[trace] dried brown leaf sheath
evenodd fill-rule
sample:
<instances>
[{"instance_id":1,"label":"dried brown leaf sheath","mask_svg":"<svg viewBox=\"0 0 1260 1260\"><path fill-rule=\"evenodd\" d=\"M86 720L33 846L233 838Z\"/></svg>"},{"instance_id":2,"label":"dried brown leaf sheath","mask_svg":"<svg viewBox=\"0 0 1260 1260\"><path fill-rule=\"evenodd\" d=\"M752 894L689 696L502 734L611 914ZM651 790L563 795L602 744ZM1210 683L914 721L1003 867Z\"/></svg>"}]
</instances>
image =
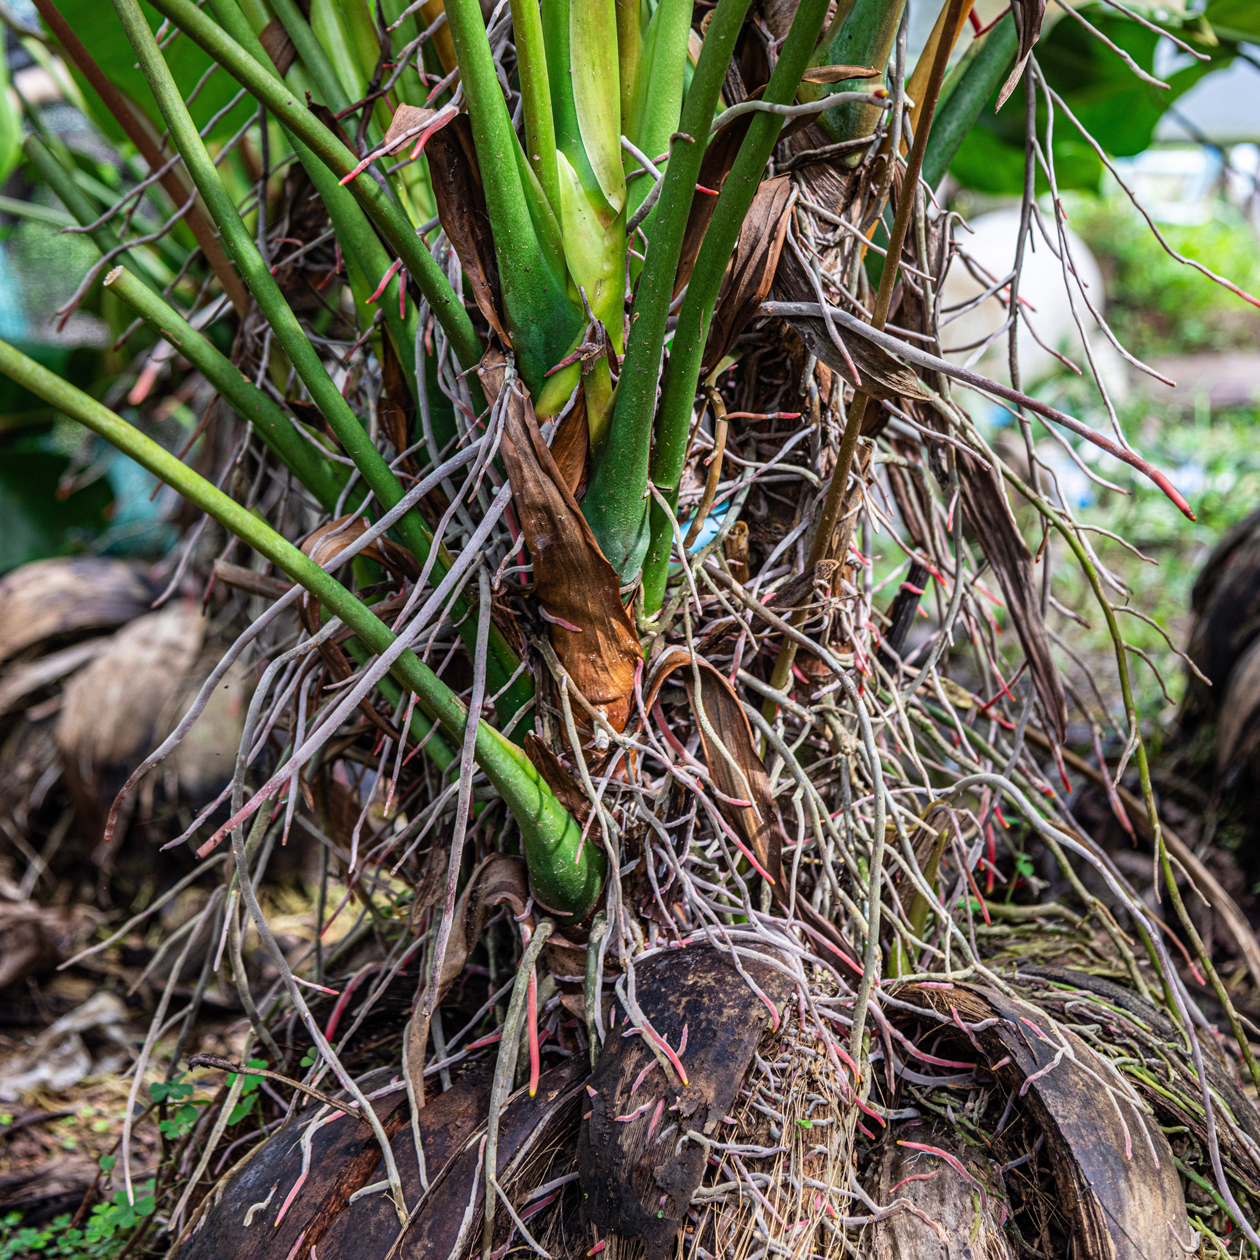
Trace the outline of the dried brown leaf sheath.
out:
<instances>
[{"instance_id":1,"label":"dried brown leaf sheath","mask_svg":"<svg viewBox=\"0 0 1260 1260\"><path fill-rule=\"evenodd\" d=\"M416 402L407 380L407 374L389 336L383 336L380 340L382 379L382 391L378 406L378 416L381 427L398 453L406 450L411 443L416 411ZM409 456L402 463L404 471L414 474L418 469L413 457Z\"/></svg>"},{"instance_id":2,"label":"dried brown leaf sheath","mask_svg":"<svg viewBox=\"0 0 1260 1260\"><path fill-rule=\"evenodd\" d=\"M1061 676L1051 654L1049 639L1041 609L1039 582L1035 578L1032 558L1014 522L997 472L981 468L968 455L958 458L963 508L1001 585L1010 616L1023 647L1037 693L1056 741L1062 744L1067 734L1067 707Z\"/></svg>"},{"instance_id":3,"label":"dried brown leaf sheath","mask_svg":"<svg viewBox=\"0 0 1260 1260\"><path fill-rule=\"evenodd\" d=\"M779 263L794 201L792 177L780 176L760 185L740 232L735 251L722 286L706 346L701 373L706 376L721 360L770 292Z\"/></svg>"},{"instance_id":4,"label":"dried brown leaf sheath","mask_svg":"<svg viewBox=\"0 0 1260 1260\"><path fill-rule=\"evenodd\" d=\"M811 352L849 384L858 387L871 398L884 399L901 397L922 399L927 397L922 385L912 370L861 337L848 337L844 343L861 377L860 384L854 381L852 371L831 339L821 318L794 317L790 322ZM816 294L801 264L790 249L782 253L773 285L772 297L777 301L817 302Z\"/></svg>"},{"instance_id":5,"label":"dried brown leaf sheath","mask_svg":"<svg viewBox=\"0 0 1260 1260\"><path fill-rule=\"evenodd\" d=\"M509 347L511 342L499 316L500 298L498 270L491 227L469 119L462 114L428 139L426 151L440 224L459 258L480 312Z\"/></svg>"},{"instance_id":6,"label":"dried brown leaf sheath","mask_svg":"<svg viewBox=\"0 0 1260 1260\"><path fill-rule=\"evenodd\" d=\"M519 383L514 382L503 404L503 434L500 451L512 485L514 506L533 561L534 591L550 624L551 643L565 668L586 699L620 732L630 716L636 667L642 656L633 622L621 602L617 575L602 553L538 428L531 403ZM480 373L487 397L495 397L499 363L487 355Z\"/></svg>"}]
</instances>

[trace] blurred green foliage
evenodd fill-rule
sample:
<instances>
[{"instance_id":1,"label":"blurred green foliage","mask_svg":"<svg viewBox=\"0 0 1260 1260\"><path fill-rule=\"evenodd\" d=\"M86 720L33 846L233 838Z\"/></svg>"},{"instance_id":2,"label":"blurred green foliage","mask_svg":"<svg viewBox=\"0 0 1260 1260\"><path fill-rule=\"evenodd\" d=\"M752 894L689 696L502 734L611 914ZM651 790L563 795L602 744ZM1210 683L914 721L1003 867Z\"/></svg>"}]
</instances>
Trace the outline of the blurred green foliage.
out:
<instances>
[{"instance_id":1,"label":"blurred green foliage","mask_svg":"<svg viewBox=\"0 0 1260 1260\"><path fill-rule=\"evenodd\" d=\"M1122 192L1102 198L1075 197L1069 205L1070 222L1098 257L1107 279L1110 322L1121 341L1135 354L1146 357L1255 345L1260 338L1260 311L1201 273L1174 260L1157 241L1150 228ZM1252 293L1260 289L1260 244L1252 227L1238 210L1224 201L1217 201L1207 222L1190 226L1159 225L1170 246Z\"/></svg>"}]
</instances>

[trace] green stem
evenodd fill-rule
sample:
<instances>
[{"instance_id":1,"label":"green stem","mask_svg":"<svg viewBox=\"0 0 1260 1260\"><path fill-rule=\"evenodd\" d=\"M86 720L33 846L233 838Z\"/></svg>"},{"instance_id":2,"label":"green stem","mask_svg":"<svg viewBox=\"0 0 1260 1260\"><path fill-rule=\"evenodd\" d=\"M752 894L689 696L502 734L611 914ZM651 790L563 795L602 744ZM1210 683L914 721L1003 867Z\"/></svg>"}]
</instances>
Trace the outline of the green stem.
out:
<instances>
[{"instance_id":1,"label":"green stem","mask_svg":"<svg viewBox=\"0 0 1260 1260\"><path fill-rule=\"evenodd\" d=\"M347 189L339 184L336 175L286 126L285 135L324 204L343 252L372 285L387 272L392 261L364 212ZM400 315L399 290L406 280L400 273L392 279L377 301L414 394L418 388L415 373L416 314ZM242 12L237 0L209 0L219 24L260 64L267 68L279 82L280 76Z\"/></svg>"},{"instance_id":2,"label":"green stem","mask_svg":"<svg viewBox=\"0 0 1260 1260\"><path fill-rule=\"evenodd\" d=\"M446 11L468 107L494 241L503 305L519 369L533 397L539 397L547 372L571 350L583 327L583 311L568 298L566 269L558 218L518 143L497 76L478 0L448 0Z\"/></svg>"},{"instance_id":3,"label":"green stem","mask_svg":"<svg viewBox=\"0 0 1260 1260\"><path fill-rule=\"evenodd\" d=\"M511 0L512 21L523 104L524 137L527 157L555 214L560 215L560 192L555 133L548 69L539 7L536 0Z\"/></svg>"},{"instance_id":4,"label":"green stem","mask_svg":"<svg viewBox=\"0 0 1260 1260\"><path fill-rule=\"evenodd\" d=\"M257 388L202 334L195 330L156 290L119 265L105 279L104 284L118 294L156 332L175 346L205 376L326 510L334 510L344 482L313 445L298 434L289 418L269 396ZM80 224L87 225L100 216L51 151L33 134L24 141L24 152L52 190ZM104 255L118 243L111 229L102 226L90 234ZM133 261L126 251L120 257Z\"/></svg>"},{"instance_id":5,"label":"green stem","mask_svg":"<svg viewBox=\"0 0 1260 1260\"><path fill-rule=\"evenodd\" d=\"M709 328L728 263L785 119L773 113L756 113L720 195L684 298L665 376L655 442L651 458L651 477L673 512L676 508L694 399ZM763 98L770 103L787 104L794 99L826 16L827 0L802 0ZM645 612L653 616L662 605L673 538L671 520L654 499L650 511L651 540L643 571Z\"/></svg>"},{"instance_id":6,"label":"green stem","mask_svg":"<svg viewBox=\"0 0 1260 1260\"><path fill-rule=\"evenodd\" d=\"M339 178L349 175L358 164L354 154L298 100L286 84L277 79L269 65L261 64L190 0L154 0L153 6L193 40L263 104ZM463 368L472 368L480 359L483 349L467 312L403 212L366 172L348 186L420 288L449 339Z\"/></svg>"},{"instance_id":7,"label":"green stem","mask_svg":"<svg viewBox=\"0 0 1260 1260\"><path fill-rule=\"evenodd\" d=\"M716 105L749 0L718 0L684 104L656 209L653 233L640 279L608 438L596 453L583 511L603 551L625 581L635 577L648 543L645 499L652 423L669 307L694 191Z\"/></svg>"},{"instance_id":8,"label":"green stem","mask_svg":"<svg viewBox=\"0 0 1260 1260\"><path fill-rule=\"evenodd\" d=\"M299 59L315 83L329 108L338 113L347 108L350 103L332 65L319 41L294 0L271 0L272 7L293 44Z\"/></svg>"},{"instance_id":9,"label":"green stem","mask_svg":"<svg viewBox=\"0 0 1260 1260\"><path fill-rule=\"evenodd\" d=\"M127 32L177 148L223 238L225 246L311 396L378 501L388 510L404 498L404 489L329 375L317 352L278 287L210 159L136 0L114 0L114 5ZM421 563L428 558L433 539L418 510L412 509L397 524L399 536ZM488 681L496 692L508 682L518 662L500 635L497 650L490 658ZM510 715L528 700L530 692L523 676L500 700ZM459 617L463 636L472 635L471 617ZM456 615L464 610L461 600Z\"/></svg>"},{"instance_id":10,"label":"green stem","mask_svg":"<svg viewBox=\"0 0 1260 1260\"><path fill-rule=\"evenodd\" d=\"M340 617L373 654L381 655L395 642L395 636L360 600L263 521L205 480L168 452L103 405L0 340L0 371L105 439L215 519L316 597L332 614ZM581 917L592 907L602 887L606 859L597 844L584 845L577 860L582 831L552 793L523 752L482 721L478 723L475 745L476 761L510 809L521 831L533 889L540 901L561 914ZM415 694L428 716L440 725L451 746L461 746L468 717L466 706L413 652L404 651L390 670L397 682Z\"/></svg>"},{"instance_id":11,"label":"green stem","mask_svg":"<svg viewBox=\"0 0 1260 1260\"><path fill-rule=\"evenodd\" d=\"M617 49L618 59L621 126L624 134L631 133L636 96L639 68L643 51L643 38L641 28L641 0L616 0Z\"/></svg>"},{"instance_id":12,"label":"green stem","mask_svg":"<svg viewBox=\"0 0 1260 1260\"><path fill-rule=\"evenodd\" d=\"M688 0L661 0L649 26L650 42L638 67L634 111L629 117L623 115L623 130L650 159L670 149L670 136L679 129L692 8ZM635 179L632 172L642 170L637 160L627 155L626 164L628 174L627 215L633 215L650 191L653 181L643 172ZM646 232L650 237L656 235L653 214L644 223L654 225Z\"/></svg>"},{"instance_id":13,"label":"green stem","mask_svg":"<svg viewBox=\"0 0 1260 1260\"><path fill-rule=\"evenodd\" d=\"M271 398L245 378L229 359L158 295L149 290L127 270L119 266L106 277L105 286L120 296L154 331L177 349L211 384L306 487L326 511L333 512L343 487L328 461L320 456L316 447L298 433L289 417Z\"/></svg>"},{"instance_id":14,"label":"green stem","mask_svg":"<svg viewBox=\"0 0 1260 1260\"><path fill-rule=\"evenodd\" d=\"M826 60L828 64L863 65L883 71L887 64L906 0L857 0L827 45ZM880 107L869 103L847 102L833 107L818 116L820 126L833 142L853 139L873 132L880 116ZM854 91L865 91L874 85L871 80L844 80L824 89L825 95ZM848 166L855 167L865 156L865 150L857 150L841 160Z\"/></svg>"}]
</instances>

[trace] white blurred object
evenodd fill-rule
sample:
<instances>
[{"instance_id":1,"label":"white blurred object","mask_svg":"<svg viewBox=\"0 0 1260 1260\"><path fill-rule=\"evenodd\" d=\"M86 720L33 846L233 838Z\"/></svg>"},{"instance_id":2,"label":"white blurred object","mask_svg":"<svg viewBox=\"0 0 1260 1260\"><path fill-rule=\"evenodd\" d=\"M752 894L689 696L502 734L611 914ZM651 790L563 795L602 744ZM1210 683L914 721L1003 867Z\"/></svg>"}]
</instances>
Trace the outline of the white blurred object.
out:
<instances>
[{"instance_id":1,"label":"white blurred object","mask_svg":"<svg viewBox=\"0 0 1260 1260\"><path fill-rule=\"evenodd\" d=\"M1112 400L1118 402L1127 395L1128 379L1124 363L1090 314L1079 287L1081 283L1095 309L1103 311L1105 300L1103 276L1087 245L1069 228L1067 234L1075 276L1070 301L1062 265L1034 224L1026 250L1019 292L1022 308L1017 341L1023 390L1067 369L1045 346L1066 355L1086 375L1089 370L1072 304L1087 335L1096 366ZM957 363L968 363L975 355L979 344L1003 326L1008 314L996 295L959 315L952 314L989 287L974 278L961 257L951 263L942 292L941 341L947 357ZM1013 268L1020 221L1018 206L985 214L955 230L955 241L976 265L979 276L989 273L995 282L1008 276ZM1010 384L1008 361L1009 332L1003 332L972 366L995 380Z\"/></svg>"},{"instance_id":2,"label":"white blurred object","mask_svg":"<svg viewBox=\"0 0 1260 1260\"><path fill-rule=\"evenodd\" d=\"M1208 222L1213 213L1223 163L1220 151L1206 146L1149 149L1133 157L1116 160L1116 167L1124 181L1133 191L1139 203L1159 222L1184 226L1196 226Z\"/></svg>"},{"instance_id":3,"label":"white blurred object","mask_svg":"<svg viewBox=\"0 0 1260 1260\"><path fill-rule=\"evenodd\" d=\"M1175 101L1156 126L1155 142L1190 142L1223 145L1260 140L1260 72L1252 60L1238 57L1227 66L1206 75ZM1155 72L1161 76L1185 67L1189 62L1188 56L1171 49L1170 41L1164 39L1157 49ZM1255 58L1256 46L1244 44L1241 48Z\"/></svg>"}]
</instances>

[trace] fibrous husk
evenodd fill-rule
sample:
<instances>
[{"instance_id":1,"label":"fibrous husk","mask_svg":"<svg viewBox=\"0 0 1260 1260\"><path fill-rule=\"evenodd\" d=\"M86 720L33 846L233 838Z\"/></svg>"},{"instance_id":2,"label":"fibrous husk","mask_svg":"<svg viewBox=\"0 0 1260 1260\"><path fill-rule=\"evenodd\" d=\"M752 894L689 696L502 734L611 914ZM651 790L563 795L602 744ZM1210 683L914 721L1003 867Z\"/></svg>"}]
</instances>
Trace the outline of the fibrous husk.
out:
<instances>
[{"instance_id":1,"label":"fibrous husk","mask_svg":"<svg viewBox=\"0 0 1260 1260\"><path fill-rule=\"evenodd\" d=\"M119 560L90 557L49 559L24 565L0 580L0 663L42 644L93 630L112 630L147 611L154 595L137 567Z\"/></svg>"},{"instance_id":2,"label":"fibrous husk","mask_svg":"<svg viewBox=\"0 0 1260 1260\"><path fill-rule=\"evenodd\" d=\"M634 1092L634 1084L655 1059L645 1036L625 1037L621 1032L630 1026L623 1009L608 1033L591 1084L591 1114L580 1130L578 1153L584 1213L602 1230L644 1239L648 1260L659 1260L671 1253L705 1169L708 1151L701 1140L679 1141L690 1130L717 1139L723 1119L732 1107L764 1031L777 1022L794 985L789 977L773 967L745 957L741 962L777 1013L743 980L728 954L695 947L662 953L636 968L637 1000L654 1031L675 1049L687 1041L680 1058L687 1075L686 1084L657 1065ZM654 1103L631 1121L618 1121L647 1104Z\"/></svg>"},{"instance_id":3,"label":"fibrous husk","mask_svg":"<svg viewBox=\"0 0 1260 1260\"><path fill-rule=\"evenodd\" d=\"M874 1226L874 1260L954 1260L963 1239L968 1260L1013 1260L1013 1251L1002 1226L1008 1210L1001 1189L981 1151L960 1141L960 1130L938 1124L931 1127L903 1130L917 1143L945 1151L960 1162L976 1182L985 1187L986 1200L982 1205L975 1187L940 1156L899 1144L890 1134L880 1166L879 1204L902 1205Z\"/></svg>"},{"instance_id":4,"label":"fibrous husk","mask_svg":"<svg viewBox=\"0 0 1260 1260\"><path fill-rule=\"evenodd\" d=\"M586 1103L587 1064L577 1055L541 1076L535 1098L530 1098L527 1086L516 1091L505 1104L498 1125L496 1179L520 1215L530 1192L537 1186L572 1171L575 1157L573 1134ZM480 1255L486 1195L484 1123L467 1138L430 1187L403 1242L403 1254L415 1260L439 1260ZM505 1212L498 1210L492 1251L506 1245L513 1227Z\"/></svg>"},{"instance_id":5,"label":"fibrous husk","mask_svg":"<svg viewBox=\"0 0 1260 1260\"><path fill-rule=\"evenodd\" d=\"M388 1197L375 1194L348 1204L349 1195L382 1179L380 1149L367 1125L344 1115L315 1129L310 1140L310 1170L295 1199L277 1225L280 1209L302 1173L303 1153L298 1139L316 1111L310 1107L288 1126L257 1148L245 1164L231 1171L195 1212L174 1253L181 1260L214 1260L231 1255L241 1260L283 1260L301 1241L304 1258L312 1245L325 1260L354 1255L355 1260L383 1260L398 1234L400 1222ZM458 1079L450 1090L434 1097L418 1114L428 1177L432 1181L483 1119L491 1082L488 1072L474 1070ZM373 1103L376 1113L388 1135L408 1202L413 1204L422 1193L405 1092L396 1092ZM367 1093L387 1085L391 1074L383 1070L360 1083Z\"/></svg>"},{"instance_id":6,"label":"fibrous husk","mask_svg":"<svg viewBox=\"0 0 1260 1260\"><path fill-rule=\"evenodd\" d=\"M406 1092L394 1092L372 1104L390 1141L407 1204L415 1209L404 1231L387 1193L376 1192L349 1203L351 1195L386 1178L379 1147L368 1126L344 1115L313 1130L309 1172L281 1221L279 1210L297 1183L302 1171L301 1128L315 1114L312 1108L263 1144L215 1188L197 1210L170 1257L174 1260L217 1260L228 1255L243 1260L307 1260L314 1246L320 1260L383 1260L400 1254L410 1260L447 1260L480 1253L485 1188L484 1147L490 1074L474 1070L420 1108L415 1117L424 1151L429 1190L421 1187ZM568 1171L573 1161L572 1135L585 1094L586 1065L577 1057L542 1075L534 1099L524 1087L509 1098L499 1119L497 1180L509 1197L521 1200L534 1188L534 1177L519 1185L523 1169L534 1171L540 1158L559 1159ZM366 1093L387 1086L390 1074L383 1071L359 1082ZM499 1229L505 1238L511 1223L499 1212Z\"/></svg>"},{"instance_id":7,"label":"fibrous husk","mask_svg":"<svg viewBox=\"0 0 1260 1260\"><path fill-rule=\"evenodd\" d=\"M1045 986L1045 994L1035 994L1039 1006L1076 1000L1073 1019L1084 1009L1078 1002L1089 1001L1094 1011L1122 1029L1129 1024L1153 1036L1158 1047L1145 1050L1149 1069L1159 1062L1162 1075L1153 1085L1150 1077L1138 1075L1134 1085L1166 1125L1184 1125L1205 1152L1208 1144L1207 1128L1200 1103L1200 1089L1195 1064L1182 1034L1161 1011L1137 994L1099 976L1040 964L1024 965L1020 977ZM1213 1097L1217 1139L1223 1163L1230 1177L1254 1199L1260 1199L1260 1111L1240 1087L1230 1067L1213 1043L1201 1037L1204 1069Z\"/></svg>"},{"instance_id":8,"label":"fibrous husk","mask_svg":"<svg viewBox=\"0 0 1260 1260\"><path fill-rule=\"evenodd\" d=\"M237 663L229 667L210 696L201 714L170 757L169 764L182 799L198 805L212 798L231 775L237 750L243 731L251 690L248 670ZM200 661L185 681L161 722L163 739L193 703L205 678L217 662L218 652L203 650Z\"/></svg>"},{"instance_id":9,"label":"fibrous husk","mask_svg":"<svg viewBox=\"0 0 1260 1260\"><path fill-rule=\"evenodd\" d=\"M1182 1188L1168 1139L1131 1084L1071 1031L1057 1024L1039 1007L979 986L910 984L897 989L898 998L973 1025L959 1045L977 1049L1001 1084L1021 1098L1042 1131L1052 1167L1060 1209L1072 1231L1073 1255L1088 1260L1184 1260L1185 1250L1176 1240L1191 1237Z\"/></svg>"},{"instance_id":10,"label":"fibrous husk","mask_svg":"<svg viewBox=\"0 0 1260 1260\"><path fill-rule=\"evenodd\" d=\"M615 730L622 731L630 715L636 668L642 657L632 619L622 603L616 571L604 556L559 468L540 434L531 402L519 382L513 382L502 400L503 431L500 452L512 486L513 502L533 563L534 593L548 622L552 647L579 691ZM486 355L480 373L487 398L498 399L503 379L502 356ZM575 705L575 720L588 728L591 719Z\"/></svg>"}]
</instances>

